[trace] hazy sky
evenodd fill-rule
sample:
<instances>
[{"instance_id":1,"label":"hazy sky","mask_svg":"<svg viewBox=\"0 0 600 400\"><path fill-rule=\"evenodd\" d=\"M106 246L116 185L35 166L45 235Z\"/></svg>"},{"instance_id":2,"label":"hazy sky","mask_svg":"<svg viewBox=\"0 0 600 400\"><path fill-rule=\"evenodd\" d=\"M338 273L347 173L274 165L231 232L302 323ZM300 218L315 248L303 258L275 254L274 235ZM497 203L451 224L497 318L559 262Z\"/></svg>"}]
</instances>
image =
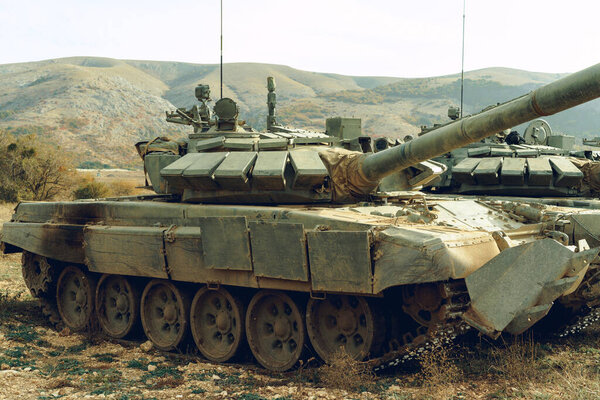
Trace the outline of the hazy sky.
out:
<instances>
[{"instance_id":1,"label":"hazy sky","mask_svg":"<svg viewBox=\"0 0 600 400\"><path fill-rule=\"evenodd\" d=\"M356 75L419 77L458 73L461 67L461 43L463 0L300 0L224 0L224 62L253 62L282 64L305 70ZM129 0L3 0L0 5L0 64L81 55L133 59L180 61L196 63L219 63L219 0L173 1ZM574 72L600 61L600 2L596 0L466 0L465 70L499 66L546 72Z\"/></svg>"}]
</instances>

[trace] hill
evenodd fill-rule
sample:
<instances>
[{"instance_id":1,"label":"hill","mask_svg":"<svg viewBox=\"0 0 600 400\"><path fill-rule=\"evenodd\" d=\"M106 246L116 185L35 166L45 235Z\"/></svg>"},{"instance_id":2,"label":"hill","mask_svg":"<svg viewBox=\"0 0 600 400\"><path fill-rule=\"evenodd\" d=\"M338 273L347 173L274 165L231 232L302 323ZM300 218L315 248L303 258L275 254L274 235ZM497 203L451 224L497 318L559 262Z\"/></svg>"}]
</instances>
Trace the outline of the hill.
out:
<instances>
[{"instance_id":1,"label":"hill","mask_svg":"<svg viewBox=\"0 0 600 400\"><path fill-rule=\"evenodd\" d=\"M181 136L190 130L164 122L164 111L195 104L194 87L199 82L210 84L214 99L219 98L219 66L171 62L120 60L92 57L73 57L35 62L0 65L0 128L16 134L36 133L49 142L62 146L65 150L80 153L82 165L95 166L136 167L139 163L133 147L134 142L160 135ZM365 134L400 136L418 132L420 125L427 125L446 120L447 106L459 104L459 75L416 79L388 77L358 77L302 71L287 66L250 63L224 64L224 96L232 98L239 103L241 116L256 128L265 128L266 76L274 76L277 83L279 121L285 124L323 130L325 118L338 115L362 117ZM487 105L505 101L558 78L563 74L546 74L502 68L490 68L465 73L465 113L477 112ZM548 119L556 130L580 136L597 135L600 130L600 103L596 101Z\"/></svg>"}]
</instances>

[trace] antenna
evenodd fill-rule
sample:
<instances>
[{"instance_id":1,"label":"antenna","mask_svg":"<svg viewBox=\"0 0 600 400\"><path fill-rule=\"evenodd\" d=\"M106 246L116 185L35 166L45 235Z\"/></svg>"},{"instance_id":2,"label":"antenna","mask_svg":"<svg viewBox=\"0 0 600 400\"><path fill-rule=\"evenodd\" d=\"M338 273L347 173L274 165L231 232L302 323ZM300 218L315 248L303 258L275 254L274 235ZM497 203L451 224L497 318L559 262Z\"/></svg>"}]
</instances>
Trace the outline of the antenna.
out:
<instances>
[{"instance_id":1,"label":"antenna","mask_svg":"<svg viewBox=\"0 0 600 400\"><path fill-rule=\"evenodd\" d=\"M221 30L220 35L220 98L223 98L223 0L221 0L220 3L221 10L220 21L220 26Z\"/></svg>"},{"instance_id":2,"label":"antenna","mask_svg":"<svg viewBox=\"0 0 600 400\"><path fill-rule=\"evenodd\" d=\"M460 106L460 117L462 120L463 114L463 105L464 83L464 48L465 26L465 6L466 0L463 0L463 15L462 38L462 53L461 76L461 83Z\"/></svg>"}]
</instances>

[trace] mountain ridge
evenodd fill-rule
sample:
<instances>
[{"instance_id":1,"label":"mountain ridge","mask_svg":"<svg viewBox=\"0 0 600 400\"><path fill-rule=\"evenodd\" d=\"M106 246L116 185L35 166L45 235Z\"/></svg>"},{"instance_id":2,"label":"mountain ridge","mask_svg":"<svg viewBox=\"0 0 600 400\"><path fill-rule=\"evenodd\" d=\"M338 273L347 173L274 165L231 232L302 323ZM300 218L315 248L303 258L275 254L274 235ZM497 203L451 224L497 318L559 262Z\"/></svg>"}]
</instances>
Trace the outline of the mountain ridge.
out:
<instances>
[{"instance_id":1,"label":"mountain ridge","mask_svg":"<svg viewBox=\"0 0 600 400\"><path fill-rule=\"evenodd\" d=\"M164 111L195 104L194 87L199 83L210 84L214 99L219 95L219 65L145 60L127 60L82 56L0 65L0 128L15 134L37 133L50 143L57 144L66 150L80 154L82 161L132 168L140 164L133 146L135 142L158 136L183 136L192 128L165 123ZM447 121L446 107L459 104L460 74L423 78L379 77L352 76L298 70L284 65L253 63L224 64L224 96L233 98L240 105L240 116L256 128L264 128L266 115L266 76L274 76L277 83L279 123L305 128L324 130L325 118L338 115L362 117L364 133L376 136L402 136L418 133L419 126ZM488 105L508 100L565 75L517 70L509 68L495 67L465 72L465 114L477 112ZM600 104L597 100L548 119L555 129L569 134L595 136L600 129Z\"/></svg>"}]
</instances>

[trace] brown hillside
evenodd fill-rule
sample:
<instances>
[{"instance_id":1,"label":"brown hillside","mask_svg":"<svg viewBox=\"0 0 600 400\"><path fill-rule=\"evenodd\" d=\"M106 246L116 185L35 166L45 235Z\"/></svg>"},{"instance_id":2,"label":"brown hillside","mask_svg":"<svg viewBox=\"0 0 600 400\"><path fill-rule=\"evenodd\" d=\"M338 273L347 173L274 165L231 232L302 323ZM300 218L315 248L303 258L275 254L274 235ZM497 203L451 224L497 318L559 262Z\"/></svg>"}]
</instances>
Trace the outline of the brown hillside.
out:
<instances>
[{"instance_id":1,"label":"brown hillside","mask_svg":"<svg viewBox=\"0 0 600 400\"><path fill-rule=\"evenodd\" d=\"M139 163L133 147L134 142L160 135L180 136L190 131L186 128L164 122L164 111L195 104L194 87L201 82L211 85L213 99L219 98L219 66L173 62L120 60L91 57L72 57L68 58L26 63L0 65L0 128L16 134L35 133L68 150L81 154L81 161L120 167L138 167ZM266 76L275 76L277 84L279 122L312 129L323 129L325 118L339 115L361 117L365 133L373 135L402 136L418 132L420 125L446 120L447 106L459 104L458 75L417 79L407 79L388 77L358 77L302 71L287 66L250 63L224 64L224 96L234 98L240 105L241 117L257 128L265 128ZM490 68L465 73L465 113L476 112L487 105L503 101L558 78L562 74L547 74L500 68ZM597 101L564 114L550 122L559 130L579 134L596 134L600 127L597 117L600 107Z\"/></svg>"}]
</instances>

